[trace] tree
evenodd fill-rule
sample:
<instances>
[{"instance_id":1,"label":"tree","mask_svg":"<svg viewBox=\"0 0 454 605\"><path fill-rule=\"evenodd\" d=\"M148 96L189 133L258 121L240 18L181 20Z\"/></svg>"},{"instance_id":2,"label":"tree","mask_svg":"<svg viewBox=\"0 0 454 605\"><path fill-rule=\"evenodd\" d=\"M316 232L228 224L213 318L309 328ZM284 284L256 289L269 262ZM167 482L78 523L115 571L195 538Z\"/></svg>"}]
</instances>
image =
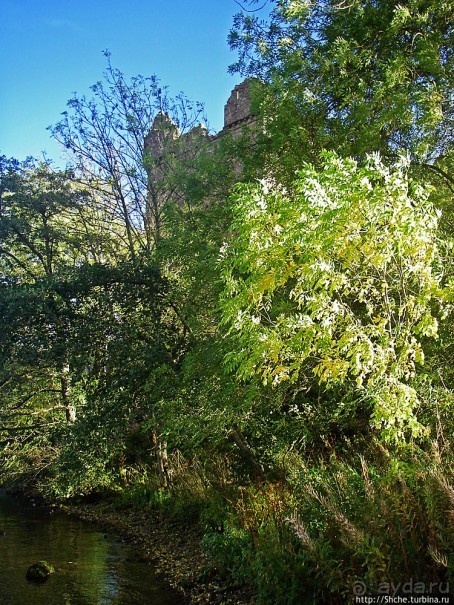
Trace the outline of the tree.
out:
<instances>
[{"instance_id":1,"label":"tree","mask_svg":"<svg viewBox=\"0 0 454 605\"><path fill-rule=\"evenodd\" d=\"M413 161L424 166L427 178L437 172L452 187L449 169L452 132L452 5L445 1L412 0L403 4L395 0L336 2L325 0L310 2L279 0L268 22L256 15L238 14L230 37L230 46L240 52L239 60L231 69L257 77L266 84L261 91L264 129L267 133L268 167L279 173L281 178L292 179L301 159L317 163L320 149L331 149L345 156L363 157L365 153L380 151L383 157L394 159L403 151L409 153Z\"/></svg>"},{"instance_id":2,"label":"tree","mask_svg":"<svg viewBox=\"0 0 454 605\"><path fill-rule=\"evenodd\" d=\"M2 335L0 350L1 435L10 448L40 444L37 449L44 452L64 430L65 422L75 426L77 406L80 420L90 417L84 437L89 438L94 418L108 430L114 416L122 423L132 410L139 415L137 397L154 368L172 357L177 336L163 315L165 283L155 265L143 263L139 266L128 262L122 226L108 221L93 196L72 173L54 171L49 165L28 161L22 165L2 159L0 232L2 237L0 256L2 278L0 285L0 328ZM128 392L128 397L117 395Z\"/></svg>"},{"instance_id":3,"label":"tree","mask_svg":"<svg viewBox=\"0 0 454 605\"><path fill-rule=\"evenodd\" d=\"M191 103L180 93L175 99L171 99L156 77L136 76L129 83L123 74L111 65L110 54L105 52L108 62L103 81L99 81L91 87L93 98L75 96L68 103L68 111L63 112L63 119L51 128L52 136L68 150L75 167L96 192L111 216L123 222L126 230L130 257L134 258L139 252L149 253L160 236L163 205L172 198L173 189L170 183L173 163L180 135L198 125L203 115L203 106L199 103ZM153 142L157 144L157 148L153 150Z\"/></svg>"},{"instance_id":4,"label":"tree","mask_svg":"<svg viewBox=\"0 0 454 605\"><path fill-rule=\"evenodd\" d=\"M408 179L405 159L388 170L377 155L369 156L363 168L354 160L327 154L320 172L308 164L301 170L290 192L274 184L261 183L240 186L234 198L234 216L229 239L222 250L221 273L225 287L221 298L223 321L232 340L232 351L224 357L226 365L239 379L249 380L257 376L266 384L279 385L287 381L304 390L315 388L340 390L340 402L367 400L373 403L373 424L381 428L388 437L403 438L408 429L417 434L421 429L414 414L418 399L413 380L424 359L422 343L427 338L436 338L438 325L435 309L444 296L441 286L443 278L437 240L438 214L428 201L428 192Z\"/></svg>"},{"instance_id":5,"label":"tree","mask_svg":"<svg viewBox=\"0 0 454 605\"><path fill-rule=\"evenodd\" d=\"M67 341L69 337L68 319L62 311L62 301L51 285L56 273L68 274L80 262L85 236L89 235L78 220L86 199L86 192L75 182L72 174L54 171L46 163L37 163L30 159L22 165L3 162L4 169L1 175L2 202L0 216L0 233L2 242L0 257L3 279L1 286L2 291L3 373L4 387L12 383L16 401L12 403L13 409L23 408L37 397L41 400L43 392L60 393L67 420L74 422L75 413L70 394ZM17 391L20 385L26 392L19 396ZM30 376L37 376L37 386ZM12 371L15 381L9 375ZM26 374L29 380L22 379Z\"/></svg>"}]
</instances>

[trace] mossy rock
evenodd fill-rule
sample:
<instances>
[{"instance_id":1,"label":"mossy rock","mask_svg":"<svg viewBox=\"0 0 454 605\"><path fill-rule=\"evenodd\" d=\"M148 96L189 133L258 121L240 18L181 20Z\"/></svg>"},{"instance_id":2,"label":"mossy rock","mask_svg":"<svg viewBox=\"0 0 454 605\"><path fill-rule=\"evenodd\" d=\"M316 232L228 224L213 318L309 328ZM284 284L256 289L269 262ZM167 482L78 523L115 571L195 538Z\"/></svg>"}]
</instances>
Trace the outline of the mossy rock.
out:
<instances>
[{"instance_id":1,"label":"mossy rock","mask_svg":"<svg viewBox=\"0 0 454 605\"><path fill-rule=\"evenodd\" d=\"M42 582L46 581L49 576L55 572L55 570L52 565L45 561L39 561L29 567L26 573L26 579L30 581L38 582Z\"/></svg>"}]
</instances>

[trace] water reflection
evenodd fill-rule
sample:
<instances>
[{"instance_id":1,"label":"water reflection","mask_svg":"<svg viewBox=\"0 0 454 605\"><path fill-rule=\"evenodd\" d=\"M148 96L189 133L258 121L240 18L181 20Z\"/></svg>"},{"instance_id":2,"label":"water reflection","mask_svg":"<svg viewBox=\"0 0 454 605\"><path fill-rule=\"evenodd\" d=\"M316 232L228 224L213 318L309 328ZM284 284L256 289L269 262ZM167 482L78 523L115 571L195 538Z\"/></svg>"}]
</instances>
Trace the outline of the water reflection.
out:
<instances>
[{"instance_id":1,"label":"water reflection","mask_svg":"<svg viewBox=\"0 0 454 605\"><path fill-rule=\"evenodd\" d=\"M52 513L31 507L21 507L15 499L0 491L0 532L6 532L0 538L0 605L178 605L182 602L177 595L158 581L152 568L138 560L139 555L127 545L119 542L115 536L106 536L88 524L60 513ZM39 560L46 560L55 567L56 573L44 584L29 583L25 578L27 567Z\"/></svg>"}]
</instances>

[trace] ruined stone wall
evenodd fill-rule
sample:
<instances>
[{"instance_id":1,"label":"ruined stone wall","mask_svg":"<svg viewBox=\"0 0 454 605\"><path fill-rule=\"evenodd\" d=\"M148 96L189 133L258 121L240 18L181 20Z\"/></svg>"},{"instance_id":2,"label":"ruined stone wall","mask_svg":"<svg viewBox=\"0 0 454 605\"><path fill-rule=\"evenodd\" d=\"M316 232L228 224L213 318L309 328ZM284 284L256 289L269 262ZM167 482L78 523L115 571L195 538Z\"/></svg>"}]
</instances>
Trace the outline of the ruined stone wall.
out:
<instances>
[{"instance_id":1,"label":"ruined stone wall","mask_svg":"<svg viewBox=\"0 0 454 605\"><path fill-rule=\"evenodd\" d=\"M232 92L224 108L224 127L222 132L227 132L232 129L234 130L252 121L250 97L251 82L250 78L235 87Z\"/></svg>"},{"instance_id":2,"label":"ruined stone wall","mask_svg":"<svg viewBox=\"0 0 454 605\"><path fill-rule=\"evenodd\" d=\"M250 92L252 81L251 79L247 79L234 88L224 108L224 125L222 130L214 135L209 135L205 131L204 136L209 140L215 141L225 135L229 134L234 136L241 133L244 126L252 126L255 122L255 117L251 114ZM162 152L168 137L172 139L180 137L189 144L192 139L198 139L203 126L198 126L187 133L180 135L178 129L168 116L162 114L158 114L149 133L144 141L145 152L154 156L159 156Z\"/></svg>"},{"instance_id":3,"label":"ruined stone wall","mask_svg":"<svg viewBox=\"0 0 454 605\"><path fill-rule=\"evenodd\" d=\"M166 171L173 162L168 161L172 158L191 169L191 161L206 142L215 145L218 140L226 135L235 137L240 135L245 127L250 128L255 124L255 117L251 114L250 92L252 80L248 79L234 88L224 108L224 125L222 130L214 135L209 135L203 125L198 126L187 132L182 134L172 120L165 114L161 113L157 115L149 132L144 140L144 161L148 176L148 184L149 192L158 197L153 203L157 207L172 199L177 203L181 202L178 192L169 190L166 186Z\"/></svg>"}]
</instances>

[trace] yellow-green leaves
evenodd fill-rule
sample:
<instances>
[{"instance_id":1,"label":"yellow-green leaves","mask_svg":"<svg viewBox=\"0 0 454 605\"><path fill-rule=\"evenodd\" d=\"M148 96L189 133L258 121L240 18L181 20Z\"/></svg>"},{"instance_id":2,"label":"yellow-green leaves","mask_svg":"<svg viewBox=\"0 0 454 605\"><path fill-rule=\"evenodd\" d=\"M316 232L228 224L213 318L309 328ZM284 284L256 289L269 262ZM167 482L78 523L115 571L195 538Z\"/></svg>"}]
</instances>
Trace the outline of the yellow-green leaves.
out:
<instances>
[{"instance_id":1,"label":"yellow-green leaves","mask_svg":"<svg viewBox=\"0 0 454 605\"><path fill-rule=\"evenodd\" d=\"M318 172L308 164L302 168L290 191L268 183L240 186L234 198L234 218L228 243L224 245L220 262L224 287L221 303L224 323L237 349L229 356L228 365L242 380L260 376L264 383L277 385L284 381L298 381L302 375L329 388L333 386L355 390L375 403L374 423L391 436L402 437L408 427L415 433L420 429L413 415L418 396L410 384L424 358L420 337L437 337L437 320L432 311L435 302L441 298L440 273L436 236L438 216L428 201L428 193L424 188L412 186L407 177L408 160L404 157L393 167L385 166L378 155L369 156L363 168L351 159L342 159L334 154L326 154L323 169Z\"/></svg>"}]
</instances>

